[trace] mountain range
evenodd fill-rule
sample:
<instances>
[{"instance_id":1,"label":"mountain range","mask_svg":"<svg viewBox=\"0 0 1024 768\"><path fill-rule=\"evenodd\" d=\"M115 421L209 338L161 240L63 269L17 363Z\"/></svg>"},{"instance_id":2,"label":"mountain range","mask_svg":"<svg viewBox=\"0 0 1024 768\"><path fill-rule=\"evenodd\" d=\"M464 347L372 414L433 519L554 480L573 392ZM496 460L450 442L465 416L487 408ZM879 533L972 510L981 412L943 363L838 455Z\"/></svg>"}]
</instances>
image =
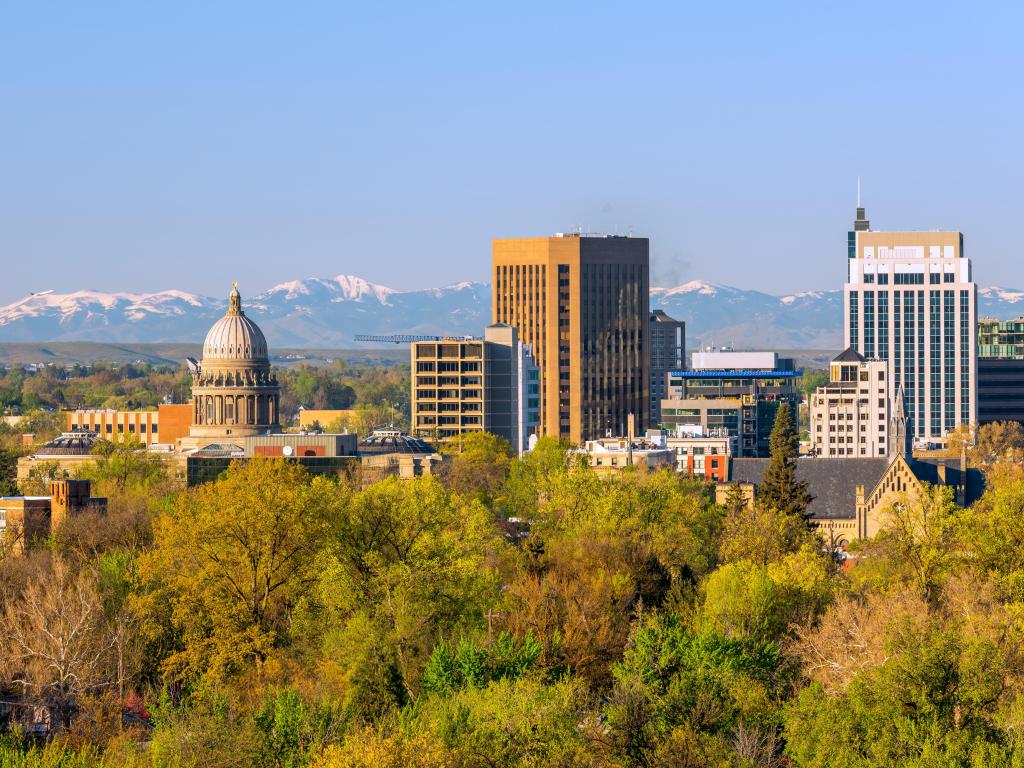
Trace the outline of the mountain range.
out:
<instances>
[{"instance_id":1,"label":"mountain range","mask_svg":"<svg viewBox=\"0 0 1024 768\"><path fill-rule=\"evenodd\" d=\"M330 278L313 278L282 283L251 297L243 297L246 312L261 326L272 347L350 348L361 345L353 340L357 334L478 334L490 320L491 291L487 283L465 282L435 289L395 290L348 274ZM173 290L150 293L79 291L65 294L48 291L32 294L0 309L0 342L81 341L131 343L201 341L210 325L225 312L226 300ZM651 306L687 322L687 346L691 349L700 344L730 345L739 348L838 349L842 342L842 290L813 291L780 296L696 280L671 288L651 288ZM979 315L1007 319L1024 314L1024 290L979 287Z\"/></svg>"}]
</instances>

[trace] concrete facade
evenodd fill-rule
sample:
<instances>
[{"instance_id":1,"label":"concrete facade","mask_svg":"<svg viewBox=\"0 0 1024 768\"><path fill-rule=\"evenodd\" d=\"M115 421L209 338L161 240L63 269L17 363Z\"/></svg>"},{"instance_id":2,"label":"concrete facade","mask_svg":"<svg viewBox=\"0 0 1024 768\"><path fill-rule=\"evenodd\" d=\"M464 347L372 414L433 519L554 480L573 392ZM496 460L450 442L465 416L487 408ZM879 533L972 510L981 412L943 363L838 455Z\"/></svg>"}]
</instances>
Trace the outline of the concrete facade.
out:
<instances>
[{"instance_id":1,"label":"concrete facade","mask_svg":"<svg viewBox=\"0 0 1024 768\"><path fill-rule=\"evenodd\" d=\"M483 340L455 338L413 342L410 349L412 370L411 417L413 435L437 441L469 433L486 431L506 439L519 455L526 450L530 436L538 430L541 393L540 373L528 346L521 341L515 328L504 323L487 326Z\"/></svg>"},{"instance_id":2,"label":"concrete facade","mask_svg":"<svg viewBox=\"0 0 1024 768\"><path fill-rule=\"evenodd\" d=\"M661 310L655 310L650 313L649 322L650 344L650 419L649 424L653 429L661 425L661 402L667 395L667 376L670 371L686 369L685 334L685 323L674 319Z\"/></svg>"}]
</instances>

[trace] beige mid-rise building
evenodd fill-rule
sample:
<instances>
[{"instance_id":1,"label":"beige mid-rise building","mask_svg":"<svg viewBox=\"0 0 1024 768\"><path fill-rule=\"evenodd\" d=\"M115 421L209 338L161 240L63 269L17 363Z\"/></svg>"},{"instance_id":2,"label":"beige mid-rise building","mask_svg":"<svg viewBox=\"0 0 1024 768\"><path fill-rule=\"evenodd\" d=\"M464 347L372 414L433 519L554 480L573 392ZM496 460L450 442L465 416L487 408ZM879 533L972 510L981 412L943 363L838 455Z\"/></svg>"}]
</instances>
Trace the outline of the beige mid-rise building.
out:
<instances>
[{"instance_id":1,"label":"beige mid-rise building","mask_svg":"<svg viewBox=\"0 0 1024 768\"><path fill-rule=\"evenodd\" d=\"M486 431L504 438L521 455L528 447L530 437L537 432L541 396L540 374L529 347L521 341L515 328L506 324L492 324L486 328L483 338L438 338L434 340L414 342L411 346L411 418L414 436L438 441L470 433Z\"/></svg>"},{"instance_id":2,"label":"beige mid-rise building","mask_svg":"<svg viewBox=\"0 0 1024 768\"><path fill-rule=\"evenodd\" d=\"M862 208L858 208L857 218L848 240L848 275L844 290L844 319L845 347L851 347L865 358L889 362L889 390L894 393L902 386L914 438L923 443L942 443L949 432L961 424L974 424L977 420L977 330L976 285L973 280L971 261L964 255L963 234L957 231L885 232L871 230Z\"/></svg>"},{"instance_id":3,"label":"beige mid-rise building","mask_svg":"<svg viewBox=\"0 0 1024 768\"><path fill-rule=\"evenodd\" d=\"M850 457L883 457L889 454L888 426L890 418L890 404L888 364L881 360L866 360L853 349L848 349L831 361L829 383L817 388L811 397L810 410L810 439L812 455L825 458Z\"/></svg>"},{"instance_id":4,"label":"beige mid-rise building","mask_svg":"<svg viewBox=\"0 0 1024 768\"><path fill-rule=\"evenodd\" d=\"M530 344L540 369L542 378L541 433L581 443L607 434L625 434L630 413L634 415L638 434L646 428L649 415L649 241L645 238L580 234L571 234L548 237L493 240L492 250L492 321L516 327L523 342Z\"/></svg>"}]
</instances>

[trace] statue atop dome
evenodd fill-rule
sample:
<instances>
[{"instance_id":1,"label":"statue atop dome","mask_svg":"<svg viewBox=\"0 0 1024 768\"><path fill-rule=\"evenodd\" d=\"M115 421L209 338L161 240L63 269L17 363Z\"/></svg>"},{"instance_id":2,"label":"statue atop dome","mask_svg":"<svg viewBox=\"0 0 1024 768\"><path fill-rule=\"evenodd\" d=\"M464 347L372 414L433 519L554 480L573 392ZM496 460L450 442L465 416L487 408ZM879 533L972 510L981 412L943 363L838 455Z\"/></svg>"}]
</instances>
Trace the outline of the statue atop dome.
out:
<instances>
[{"instance_id":1,"label":"statue atop dome","mask_svg":"<svg viewBox=\"0 0 1024 768\"><path fill-rule=\"evenodd\" d=\"M232 289L229 298L229 302L228 315L243 315L244 313L241 308L241 297L238 290L237 281L232 281Z\"/></svg>"}]
</instances>

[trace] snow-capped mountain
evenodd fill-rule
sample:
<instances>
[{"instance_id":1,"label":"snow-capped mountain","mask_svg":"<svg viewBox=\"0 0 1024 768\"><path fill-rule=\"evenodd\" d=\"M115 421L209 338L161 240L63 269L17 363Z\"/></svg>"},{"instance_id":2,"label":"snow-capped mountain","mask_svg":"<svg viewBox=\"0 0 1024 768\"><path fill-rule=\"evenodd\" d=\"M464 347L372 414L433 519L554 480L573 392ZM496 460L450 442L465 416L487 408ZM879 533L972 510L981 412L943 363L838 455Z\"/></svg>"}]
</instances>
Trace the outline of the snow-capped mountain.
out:
<instances>
[{"instance_id":1,"label":"snow-capped mountain","mask_svg":"<svg viewBox=\"0 0 1024 768\"><path fill-rule=\"evenodd\" d=\"M490 318L490 288L482 283L462 283L448 287L402 291L375 284L355 276L341 275L333 278L313 278L282 283L256 295L243 295L244 308L262 328L272 345L328 348L352 346L355 334L392 333L440 334L445 333L477 333ZM140 294L82 291L65 294L46 292L34 294L0 309L0 341L94 341L132 343L191 340L201 341L212 323L224 313L227 300L173 291Z\"/></svg>"},{"instance_id":2,"label":"snow-capped mountain","mask_svg":"<svg viewBox=\"0 0 1024 768\"><path fill-rule=\"evenodd\" d=\"M256 295L242 295L246 311L260 324L272 346L338 348L355 346L355 334L479 334L491 317L489 285L467 282L440 288L397 290L345 274L331 278L312 278L282 283ZM226 300L169 290L152 293L107 293L89 290L63 294L50 291L34 294L0 309L0 341L93 341L123 343L174 341L201 341L210 325L225 312ZM793 349L838 349L842 342L842 294L841 290L811 291L781 296L696 280L672 288L651 288L651 306L687 322L687 346L692 349L700 343L743 347ZM1024 291L995 287L979 288L979 315L1006 319L1024 315Z\"/></svg>"}]
</instances>

